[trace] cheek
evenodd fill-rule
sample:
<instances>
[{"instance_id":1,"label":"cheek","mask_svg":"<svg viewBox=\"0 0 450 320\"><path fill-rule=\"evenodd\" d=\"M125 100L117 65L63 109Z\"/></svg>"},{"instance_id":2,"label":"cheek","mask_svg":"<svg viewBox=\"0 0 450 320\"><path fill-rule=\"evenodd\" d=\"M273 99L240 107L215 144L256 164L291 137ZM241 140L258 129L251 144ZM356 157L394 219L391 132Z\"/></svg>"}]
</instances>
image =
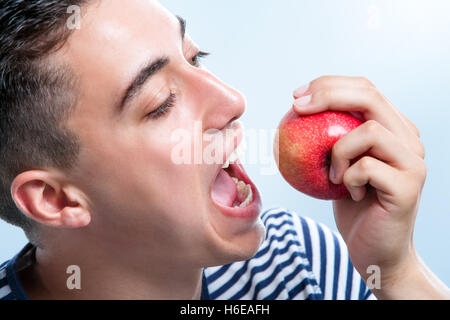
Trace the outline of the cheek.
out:
<instances>
[{"instance_id":1,"label":"cheek","mask_svg":"<svg viewBox=\"0 0 450 320\"><path fill-rule=\"evenodd\" d=\"M134 155L130 159L129 174L133 184L137 190L134 190L139 199L137 200L147 207L151 202L153 206L163 210L167 213L172 213L179 216L181 211L184 214L192 214L197 211L198 213L199 208L205 201L205 175L202 171L202 166L195 165L188 163L184 163L174 156L177 152L177 143L173 142L170 135L165 135L154 139L149 136L136 145Z\"/></svg>"}]
</instances>

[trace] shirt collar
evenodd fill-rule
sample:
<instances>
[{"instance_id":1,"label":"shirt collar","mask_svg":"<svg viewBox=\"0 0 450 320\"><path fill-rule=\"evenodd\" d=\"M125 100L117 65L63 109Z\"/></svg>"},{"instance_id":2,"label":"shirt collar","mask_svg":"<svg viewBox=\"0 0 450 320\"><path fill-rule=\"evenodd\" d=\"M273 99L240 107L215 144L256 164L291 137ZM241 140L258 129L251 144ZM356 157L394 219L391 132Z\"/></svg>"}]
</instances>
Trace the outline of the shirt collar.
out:
<instances>
[{"instance_id":1,"label":"shirt collar","mask_svg":"<svg viewBox=\"0 0 450 320\"><path fill-rule=\"evenodd\" d=\"M30 300L24 289L22 285L17 273L34 263L36 247L29 242L24 248L9 261L6 267L6 274L8 283L17 300Z\"/></svg>"}]
</instances>

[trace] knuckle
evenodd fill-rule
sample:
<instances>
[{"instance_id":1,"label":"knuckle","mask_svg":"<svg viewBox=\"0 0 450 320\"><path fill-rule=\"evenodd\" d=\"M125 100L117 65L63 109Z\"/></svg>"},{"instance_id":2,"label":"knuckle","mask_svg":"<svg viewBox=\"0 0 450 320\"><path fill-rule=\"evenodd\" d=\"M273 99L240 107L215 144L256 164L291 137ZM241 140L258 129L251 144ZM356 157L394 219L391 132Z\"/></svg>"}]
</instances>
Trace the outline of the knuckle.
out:
<instances>
[{"instance_id":1,"label":"knuckle","mask_svg":"<svg viewBox=\"0 0 450 320\"><path fill-rule=\"evenodd\" d=\"M425 182L428 174L428 168L425 162L423 162L422 171L422 176L423 182Z\"/></svg>"},{"instance_id":2,"label":"knuckle","mask_svg":"<svg viewBox=\"0 0 450 320\"><path fill-rule=\"evenodd\" d=\"M418 137L419 138L421 137L421 133L419 129L416 124L415 125L412 121L405 117L407 122L409 123L411 128L413 131Z\"/></svg>"},{"instance_id":3,"label":"knuckle","mask_svg":"<svg viewBox=\"0 0 450 320\"><path fill-rule=\"evenodd\" d=\"M420 139L421 136L421 132L417 126L413 123L413 126L415 130L415 132Z\"/></svg>"},{"instance_id":4,"label":"knuckle","mask_svg":"<svg viewBox=\"0 0 450 320\"><path fill-rule=\"evenodd\" d=\"M417 125L415 125L412 121L411 123L413 127L415 132L420 139L421 136L421 132Z\"/></svg>"},{"instance_id":5,"label":"knuckle","mask_svg":"<svg viewBox=\"0 0 450 320\"><path fill-rule=\"evenodd\" d=\"M427 175L427 167L426 162L419 158L417 162L412 169L411 167L408 174L409 184L413 190L415 188L419 189L419 193L425 183ZM414 190L408 192L413 193ZM410 182L413 181L412 183Z\"/></svg>"},{"instance_id":6,"label":"knuckle","mask_svg":"<svg viewBox=\"0 0 450 320\"><path fill-rule=\"evenodd\" d=\"M337 160L341 158L343 154L343 138L342 138L336 142L332 148L331 152L332 160Z\"/></svg>"},{"instance_id":7,"label":"knuckle","mask_svg":"<svg viewBox=\"0 0 450 320\"><path fill-rule=\"evenodd\" d=\"M365 156L358 161L360 166L361 170L366 171L370 171L372 169L373 165L373 161L371 157L367 156Z\"/></svg>"},{"instance_id":8,"label":"knuckle","mask_svg":"<svg viewBox=\"0 0 450 320\"><path fill-rule=\"evenodd\" d=\"M357 80L364 86L371 88L371 87L375 87L375 85L368 79L366 77L360 76L361 77L357 77Z\"/></svg>"},{"instance_id":9,"label":"knuckle","mask_svg":"<svg viewBox=\"0 0 450 320\"><path fill-rule=\"evenodd\" d=\"M367 134L370 135L378 135L381 128L381 126L377 121L373 120L369 120L365 123L364 124L364 128Z\"/></svg>"},{"instance_id":10,"label":"knuckle","mask_svg":"<svg viewBox=\"0 0 450 320\"><path fill-rule=\"evenodd\" d=\"M351 185L352 187L352 172L351 168L350 168L346 170L343 176L343 184L350 187Z\"/></svg>"},{"instance_id":11,"label":"knuckle","mask_svg":"<svg viewBox=\"0 0 450 320\"><path fill-rule=\"evenodd\" d=\"M368 88L367 86L367 91L369 95L372 100L378 103L386 101L384 96L377 88L373 86L369 86Z\"/></svg>"},{"instance_id":12,"label":"knuckle","mask_svg":"<svg viewBox=\"0 0 450 320\"><path fill-rule=\"evenodd\" d=\"M426 151L424 143L420 140L419 140L417 145L417 149L416 153L418 154L421 159L425 159Z\"/></svg>"},{"instance_id":13,"label":"knuckle","mask_svg":"<svg viewBox=\"0 0 450 320\"><path fill-rule=\"evenodd\" d=\"M316 101L324 102L325 101L329 101L332 97L332 89L329 89L328 88L319 90L314 94L313 95L313 99Z\"/></svg>"},{"instance_id":14,"label":"knuckle","mask_svg":"<svg viewBox=\"0 0 450 320\"><path fill-rule=\"evenodd\" d=\"M426 163L422 160L421 160L417 166L416 173L422 183L423 182L426 180L427 175L427 171L428 171Z\"/></svg>"}]
</instances>

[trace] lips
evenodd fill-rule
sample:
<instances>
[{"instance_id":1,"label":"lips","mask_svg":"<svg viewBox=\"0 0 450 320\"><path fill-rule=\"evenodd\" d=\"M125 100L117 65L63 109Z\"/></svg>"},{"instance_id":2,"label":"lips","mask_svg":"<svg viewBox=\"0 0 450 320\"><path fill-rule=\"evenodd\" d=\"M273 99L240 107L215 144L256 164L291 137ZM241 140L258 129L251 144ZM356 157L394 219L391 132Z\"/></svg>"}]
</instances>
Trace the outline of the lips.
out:
<instances>
[{"instance_id":1,"label":"lips","mask_svg":"<svg viewBox=\"0 0 450 320\"><path fill-rule=\"evenodd\" d=\"M261 209L261 199L258 191L255 185L248 177L238 160L226 169L220 168L211 187L211 197L213 202L219 210L220 212L229 217L248 219L254 219L258 217Z\"/></svg>"}]
</instances>

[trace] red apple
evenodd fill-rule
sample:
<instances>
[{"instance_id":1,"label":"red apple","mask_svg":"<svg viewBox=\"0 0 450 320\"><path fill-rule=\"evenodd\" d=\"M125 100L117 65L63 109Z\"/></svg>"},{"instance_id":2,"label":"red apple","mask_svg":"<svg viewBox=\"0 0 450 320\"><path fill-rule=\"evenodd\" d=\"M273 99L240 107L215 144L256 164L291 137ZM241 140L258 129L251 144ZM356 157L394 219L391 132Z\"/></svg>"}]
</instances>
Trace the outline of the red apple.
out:
<instances>
[{"instance_id":1,"label":"red apple","mask_svg":"<svg viewBox=\"0 0 450 320\"><path fill-rule=\"evenodd\" d=\"M349 113L341 112L326 112L305 116L300 116L292 109L282 120L279 126L274 145L274 152L278 167L285 180L298 191L319 199L330 200L338 200L350 195L344 184L336 185L329 180L329 172L332 148L339 139L362 124L360 120Z\"/></svg>"}]
</instances>

